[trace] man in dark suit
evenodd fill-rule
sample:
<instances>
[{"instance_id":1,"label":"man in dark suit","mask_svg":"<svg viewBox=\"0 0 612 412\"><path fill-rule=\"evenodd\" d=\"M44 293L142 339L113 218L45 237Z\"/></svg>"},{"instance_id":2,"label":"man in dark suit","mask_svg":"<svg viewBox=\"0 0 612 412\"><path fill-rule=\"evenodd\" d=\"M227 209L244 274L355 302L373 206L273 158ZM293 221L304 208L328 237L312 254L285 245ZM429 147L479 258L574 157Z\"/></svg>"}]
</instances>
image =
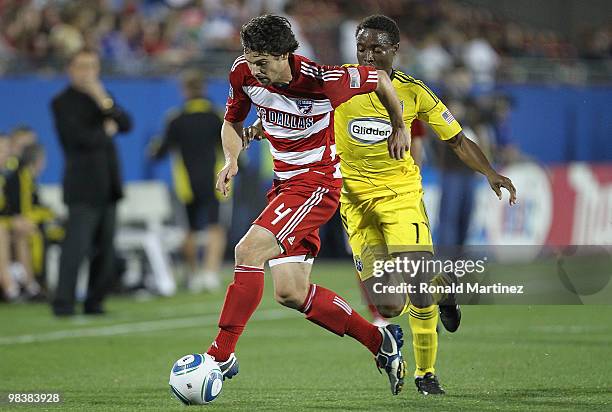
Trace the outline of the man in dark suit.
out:
<instances>
[{"instance_id":1,"label":"man in dark suit","mask_svg":"<svg viewBox=\"0 0 612 412\"><path fill-rule=\"evenodd\" d=\"M89 257L90 269L88 289L84 307L84 314L104 314L103 300L113 278L115 218L117 201L122 197L122 185L117 154L112 138L118 133L128 132L131 128L131 117L114 102L99 79L100 63L97 53L84 48L72 56L68 64L69 86L54 98L51 105L57 131L64 154L65 164L63 183L64 201L68 207L68 221L60 259L59 280L52 306L55 316L74 315L75 288L79 268L85 257Z\"/></svg>"}]
</instances>

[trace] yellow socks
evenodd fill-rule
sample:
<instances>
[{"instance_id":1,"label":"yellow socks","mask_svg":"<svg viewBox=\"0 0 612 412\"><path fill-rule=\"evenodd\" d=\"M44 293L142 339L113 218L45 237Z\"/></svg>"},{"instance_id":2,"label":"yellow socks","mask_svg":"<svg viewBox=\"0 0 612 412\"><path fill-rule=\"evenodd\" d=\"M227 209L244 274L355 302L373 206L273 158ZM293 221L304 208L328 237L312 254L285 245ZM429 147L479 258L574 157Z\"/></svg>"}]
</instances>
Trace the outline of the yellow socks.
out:
<instances>
[{"instance_id":1,"label":"yellow socks","mask_svg":"<svg viewBox=\"0 0 612 412\"><path fill-rule=\"evenodd\" d=\"M434 367L437 355L438 339L436 328L438 320L438 308L435 304L424 308L417 308L411 304L408 309L409 319L409 324L412 332L414 356L416 365L415 376L423 376L429 372L434 373Z\"/></svg>"}]
</instances>

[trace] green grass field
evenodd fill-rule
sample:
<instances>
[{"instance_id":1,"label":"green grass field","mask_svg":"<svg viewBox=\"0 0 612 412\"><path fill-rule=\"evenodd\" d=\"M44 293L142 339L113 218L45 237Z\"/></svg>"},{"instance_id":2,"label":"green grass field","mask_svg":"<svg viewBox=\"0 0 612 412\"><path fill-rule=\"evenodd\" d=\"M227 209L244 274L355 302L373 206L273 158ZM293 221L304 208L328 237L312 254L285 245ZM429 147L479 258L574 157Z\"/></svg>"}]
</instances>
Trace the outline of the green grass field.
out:
<instances>
[{"instance_id":1,"label":"green grass field","mask_svg":"<svg viewBox=\"0 0 612 412\"><path fill-rule=\"evenodd\" d=\"M441 381L447 392L444 397L423 397L418 395L410 378L401 395L395 397L390 394L386 377L378 374L369 352L349 337L339 338L302 319L301 315L274 303L268 277L266 292L262 303L239 344L238 350L241 372L235 379L226 382L220 397L211 405L200 407L212 411L290 411L347 410L351 411L434 410L505 410L514 411L537 410L612 410L612 306L465 306L462 327L456 334L441 333L437 369ZM61 405L17 406L0 403L0 410L29 410L62 409L94 411L185 410L184 406L170 396L167 383L171 364L182 355L205 350L216 332L216 322L224 293L137 300L133 298L115 298L108 302L109 315L99 318L53 319L46 305L0 305L0 392L60 392L65 400ZM364 313L350 264L319 263L315 265L314 280L335 290ZM409 341L405 354L412 370L414 365ZM403 318L400 323L409 336L407 320Z\"/></svg>"}]
</instances>

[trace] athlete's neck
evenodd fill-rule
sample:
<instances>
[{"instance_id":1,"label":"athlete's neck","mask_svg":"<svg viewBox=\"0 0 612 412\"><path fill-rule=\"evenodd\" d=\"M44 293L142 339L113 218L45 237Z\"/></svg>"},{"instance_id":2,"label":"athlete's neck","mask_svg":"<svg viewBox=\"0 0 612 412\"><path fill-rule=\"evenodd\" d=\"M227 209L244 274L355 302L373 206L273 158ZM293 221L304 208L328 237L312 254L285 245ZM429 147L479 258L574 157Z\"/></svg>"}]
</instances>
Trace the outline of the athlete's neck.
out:
<instances>
[{"instance_id":1,"label":"athlete's neck","mask_svg":"<svg viewBox=\"0 0 612 412\"><path fill-rule=\"evenodd\" d=\"M391 77L394 70L392 67L387 68L385 67L379 67L373 66L378 70L382 70L384 71Z\"/></svg>"},{"instance_id":2,"label":"athlete's neck","mask_svg":"<svg viewBox=\"0 0 612 412\"><path fill-rule=\"evenodd\" d=\"M292 76L291 64L290 59L287 59L287 63L280 74L279 79L272 83L276 87L285 87L289 85L289 84L292 80L293 74Z\"/></svg>"}]
</instances>

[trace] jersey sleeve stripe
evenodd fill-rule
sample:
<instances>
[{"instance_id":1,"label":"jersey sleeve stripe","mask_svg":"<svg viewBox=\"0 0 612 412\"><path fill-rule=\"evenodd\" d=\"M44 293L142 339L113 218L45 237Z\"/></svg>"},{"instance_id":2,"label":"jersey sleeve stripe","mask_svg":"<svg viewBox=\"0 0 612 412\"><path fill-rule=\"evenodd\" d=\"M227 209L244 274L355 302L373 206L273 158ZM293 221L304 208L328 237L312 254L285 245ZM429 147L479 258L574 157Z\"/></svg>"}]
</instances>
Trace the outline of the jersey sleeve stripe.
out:
<instances>
[{"instance_id":1,"label":"jersey sleeve stripe","mask_svg":"<svg viewBox=\"0 0 612 412\"><path fill-rule=\"evenodd\" d=\"M315 65L316 64L311 64L306 62L302 62L301 67L301 68L309 70L314 72L315 73L325 74L330 73L341 73L341 74L345 73L345 70L341 69L325 69L324 67Z\"/></svg>"},{"instance_id":2,"label":"jersey sleeve stripe","mask_svg":"<svg viewBox=\"0 0 612 412\"><path fill-rule=\"evenodd\" d=\"M339 69L326 70L319 67L316 67L303 65L300 69L302 71L306 71L311 73L316 76L324 76L334 74L338 74L342 75L346 73L346 71Z\"/></svg>"},{"instance_id":3,"label":"jersey sleeve stripe","mask_svg":"<svg viewBox=\"0 0 612 412\"><path fill-rule=\"evenodd\" d=\"M237 58L232 66L230 71L233 72L240 64L245 63L246 63L246 60L244 56L241 56Z\"/></svg>"},{"instance_id":4,"label":"jersey sleeve stripe","mask_svg":"<svg viewBox=\"0 0 612 412\"><path fill-rule=\"evenodd\" d=\"M302 68L300 71L302 74L315 78L319 79L322 77L316 74L306 70Z\"/></svg>"},{"instance_id":5,"label":"jersey sleeve stripe","mask_svg":"<svg viewBox=\"0 0 612 412\"><path fill-rule=\"evenodd\" d=\"M319 80L328 81L334 81L338 80L342 78L342 74L332 75L316 75L312 73L301 70L301 73L307 76L309 76Z\"/></svg>"},{"instance_id":6,"label":"jersey sleeve stripe","mask_svg":"<svg viewBox=\"0 0 612 412\"><path fill-rule=\"evenodd\" d=\"M331 81L340 79L346 72L340 71L332 71L320 73L314 72L312 69L303 67L300 71L303 74L313 77L317 79L322 79L325 81Z\"/></svg>"},{"instance_id":7,"label":"jersey sleeve stripe","mask_svg":"<svg viewBox=\"0 0 612 412\"><path fill-rule=\"evenodd\" d=\"M395 71L395 76L398 80L399 81L403 83L408 83L417 85L425 90L432 98L436 103L436 105L439 101L439 100L435 94L421 81L417 80L398 71Z\"/></svg>"}]
</instances>

